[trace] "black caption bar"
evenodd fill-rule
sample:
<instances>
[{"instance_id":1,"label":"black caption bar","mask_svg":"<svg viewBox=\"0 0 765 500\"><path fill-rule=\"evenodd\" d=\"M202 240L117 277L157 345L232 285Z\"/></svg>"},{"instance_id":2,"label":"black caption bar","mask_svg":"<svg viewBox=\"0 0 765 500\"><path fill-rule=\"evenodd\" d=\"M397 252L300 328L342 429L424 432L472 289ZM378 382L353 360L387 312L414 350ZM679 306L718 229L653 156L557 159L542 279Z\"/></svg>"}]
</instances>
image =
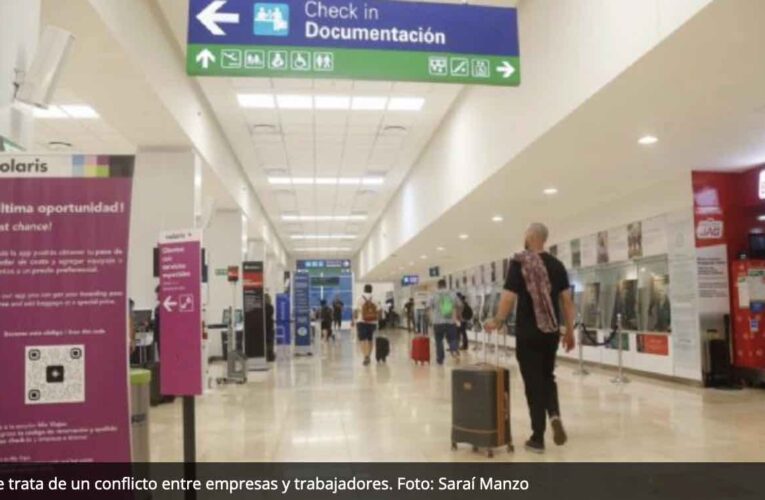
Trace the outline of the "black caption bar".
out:
<instances>
[{"instance_id":1,"label":"black caption bar","mask_svg":"<svg viewBox=\"0 0 765 500\"><path fill-rule=\"evenodd\" d=\"M0 498L36 498L179 499L189 498L230 500L259 498L291 500L462 499L549 499L576 500L685 499L763 499L765 464L546 464L490 463L482 464L418 463L230 464L197 464L194 476L188 476L183 464L150 464L0 465Z\"/></svg>"}]
</instances>

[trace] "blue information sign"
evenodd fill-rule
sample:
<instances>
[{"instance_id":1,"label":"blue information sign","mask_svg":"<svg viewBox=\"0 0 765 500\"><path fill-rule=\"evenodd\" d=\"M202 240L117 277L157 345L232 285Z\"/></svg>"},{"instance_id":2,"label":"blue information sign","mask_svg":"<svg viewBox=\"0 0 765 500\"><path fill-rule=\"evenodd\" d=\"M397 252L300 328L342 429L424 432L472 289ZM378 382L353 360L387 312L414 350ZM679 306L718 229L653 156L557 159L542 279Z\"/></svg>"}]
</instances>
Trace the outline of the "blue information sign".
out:
<instances>
[{"instance_id":1,"label":"blue information sign","mask_svg":"<svg viewBox=\"0 0 765 500\"><path fill-rule=\"evenodd\" d=\"M419 284L419 276L417 275L407 275L402 278L402 286L411 286Z\"/></svg>"},{"instance_id":2,"label":"blue information sign","mask_svg":"<svg viewBox=\"0 0 765 500\"><path fill-rule=\"evenodd\" d=\"M246 76L377 79L497 85L518 85L520 81L520 56L516 8L449 3L411 2L384 0L286 0L264 1L242 0L190 0L187 67L189 74L204 76Z\"/></svg>"},{"instance_id":3,"label":"blue information sign","mask_svg":"<svg viewBox=\"0 0 765 500\"><path fill-rule=\"evenodd\" d=\"M275 327L276 331L276 341L277 345L287 345L291 344L291 323L290 298L288 294L277 294L276 299L276 323Z\"/></svg>"},{"instance_id":4,"label":"blue information sign","mask_svg":"<svg viewBox=\"0 0 765 500\"><path fill-rule=\"evenodd\" d=\"M310 287L310 278L309 273L302 271L295 272L293 289L294 297L295 331L295 354L311 354L312 339L311 334Z\"/></svg>"}]
</instances>

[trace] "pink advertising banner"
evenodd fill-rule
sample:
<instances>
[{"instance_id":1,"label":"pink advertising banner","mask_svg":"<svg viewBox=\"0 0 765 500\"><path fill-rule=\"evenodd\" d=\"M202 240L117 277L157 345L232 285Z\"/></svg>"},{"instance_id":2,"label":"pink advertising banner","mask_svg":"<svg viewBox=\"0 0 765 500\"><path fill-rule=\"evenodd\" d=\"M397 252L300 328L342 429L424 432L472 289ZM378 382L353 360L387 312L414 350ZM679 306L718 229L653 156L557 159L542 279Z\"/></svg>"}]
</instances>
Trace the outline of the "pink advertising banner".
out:
<instances>
[{"instance_id":1,"label":"pink advertising banner","mask_svg":"<svg viewBox=\"0 0 765 500\"><path fill-rule=\"evenodd\" d=\"M160 323L162 327L160 340L161 344L160 375L162 394L180 396L202 395L203 386L202 359L202 325L201 302L202 265L201 256L201 232L196 230L180 230L161 234L159 249L160 257Z\"/></svg>"},{"instance_id":2,"label":"pink advertising banner","mask_svg":"<svg viewBox=\"0 0 765 500\"><path fill-rule=\"evenodd\" d=\"M130 206L134 158L121 156L41 156L0 154L0 381L0 462L129 462L131 458L128 371L128 298L126 293Z\"/></svg>"}]
</instances>

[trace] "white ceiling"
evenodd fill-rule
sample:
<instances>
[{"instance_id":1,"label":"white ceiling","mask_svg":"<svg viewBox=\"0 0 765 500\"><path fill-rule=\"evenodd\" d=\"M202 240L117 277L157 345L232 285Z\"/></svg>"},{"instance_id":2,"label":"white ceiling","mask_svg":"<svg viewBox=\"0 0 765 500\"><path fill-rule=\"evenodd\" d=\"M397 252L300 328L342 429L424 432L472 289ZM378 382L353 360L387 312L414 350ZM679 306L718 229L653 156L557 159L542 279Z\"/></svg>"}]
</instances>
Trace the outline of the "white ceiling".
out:
<instances>
[{"instance_id":1,"label":"white ceiling","mask_svg":"<svg viewBox=\"0 0 765 500\"><path fill-rule=\"evenodd\" d=\"M765 39L762 21L765 17L765 2L714 2L557 125L423 231L374 269L367 280L391 279L409 272L426 276L429 266L440 265L446 273L507 256L518 249L524 228L533 218L562 230L575 215L604 206L602 220L610 219L607 211L640 190L654 189L661 193L662 185L687 175L687 207L692 206L690 174L691 170L738 170L765 164L765 59L762 55ZM650 147L639 146L637 139L649 132L659 137L659 143ZM541 191L552 184L561 192L550 198ZM496 213L504 216L505 221L498 225L490 220ZM457 235L464 232L471 238L461 242ZM476 90L485 98L492 90ZM446 247L438 253L436 246Z\"/></svg>"},{"instance_id":2,"label":"white ceiling","mask_svg":"<svg viewBox=\"0 0 765 500\"><path fill-rule=\"evenodd\" d=\"M269 217L289 251L316 247L349 248L347 256L356 252L415 162L459 94L463 86L408 83L325 80L252 78L198 78L199 83L216 114L226 135L245 169ZM425 97L425 107L419 112L242 109L238 104L236 95L249 93L399 97ZM272 186L267 181L268 175L283 177L343 177L384 176L386 182L381 186ZM158 3L181 48L185 49L188 14L188 3L181 0L163 0ZM316 222L282 223L281 215L318 216L344 216L365 214L368 220L361 222ZM330 239L294 241L292 235L354 235L356 240L340 242ZM273 128L269 133L253 132L255 125L264 125ZM389 132L389 127L404 127L404 132Z\"/></svg>"}]
</instances>

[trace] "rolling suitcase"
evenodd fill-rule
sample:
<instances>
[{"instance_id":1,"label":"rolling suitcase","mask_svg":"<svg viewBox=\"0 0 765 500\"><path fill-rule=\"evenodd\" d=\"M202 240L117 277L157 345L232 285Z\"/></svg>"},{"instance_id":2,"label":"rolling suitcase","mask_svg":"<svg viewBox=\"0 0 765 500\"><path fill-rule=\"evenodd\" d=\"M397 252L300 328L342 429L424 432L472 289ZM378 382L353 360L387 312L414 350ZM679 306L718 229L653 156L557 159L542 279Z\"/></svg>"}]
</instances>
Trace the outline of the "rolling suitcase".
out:
<instances>
[{"instance_id":1,"label":"rolling suitcase","mask_svg":"<svg viewBox=\"0 0 765 500\"><path fill-rule=\"evenodd\" d=\"M412 359L416 364L423 363L430 363L430 339L426 334L421 336L415 336L412 341L412 346L411 355Z\"/></svg>"},{"instance_id":2,"label":"rolling suitcase","mask_svg":"<svg viewBox=\"0 0 765 500\"><path fill-rule=\"evenodd\" d=\"M509 370L499 366L499 351L498 345L494 347L497 354L497 363L492 365L485 363L452 370L452 449L456 450L459 442L472 444L474 452L485 447L489 457L493 457L494 448L506 446L509 451L514 451L511 434L510 417L510 384ZM498 344L498 332L494 341Z\"/></svg>"},{"instance_id":3,"label":"rolling suitcase","mask_svg":"<svg viewBox=\"0 0 765 500\"><path fill-rule=\"evenodd\" d=\"M385 363L388 356L390 352L390 343L388 338L383 336L377 336L375 346L375 353L376 361Z\"/></svg>"}]
</instances>

